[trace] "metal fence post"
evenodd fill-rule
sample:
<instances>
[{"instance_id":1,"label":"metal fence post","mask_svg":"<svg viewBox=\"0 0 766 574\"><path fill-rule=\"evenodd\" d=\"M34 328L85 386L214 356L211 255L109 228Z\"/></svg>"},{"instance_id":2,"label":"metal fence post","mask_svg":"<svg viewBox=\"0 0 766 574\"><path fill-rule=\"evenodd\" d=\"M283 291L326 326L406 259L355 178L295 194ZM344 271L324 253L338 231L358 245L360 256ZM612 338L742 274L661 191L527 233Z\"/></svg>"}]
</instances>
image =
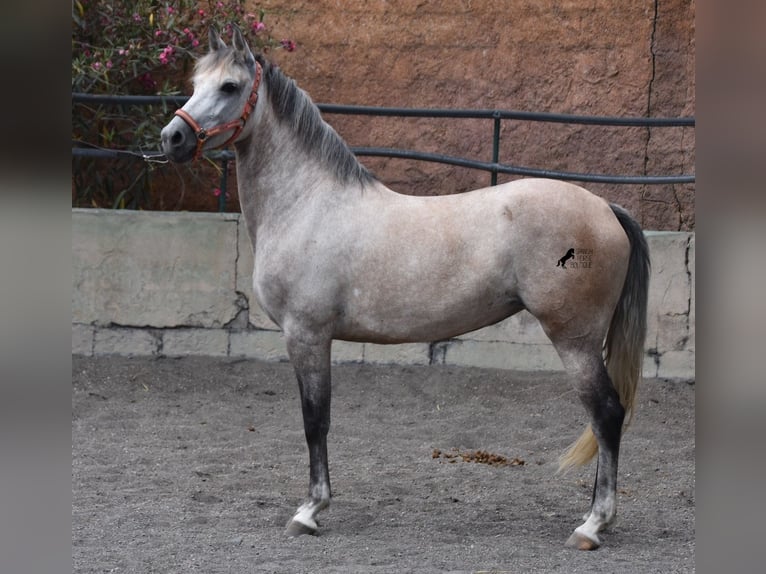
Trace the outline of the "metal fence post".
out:
<instances>
[{"instance_id":1,"label":"metal fence post","mask_svg":"<svg viewBox=\"0 0 766 574\"><path fill-rule=\"evenodd\" d=\"M492 113L494 121L493 146L492 163L496 165L499 163L499 142L500 138L501 116L500 111L496 110ZM491 185L493 186L497 185L497 171L495 167L491 172Z\"/></svg>"}]
</instances>

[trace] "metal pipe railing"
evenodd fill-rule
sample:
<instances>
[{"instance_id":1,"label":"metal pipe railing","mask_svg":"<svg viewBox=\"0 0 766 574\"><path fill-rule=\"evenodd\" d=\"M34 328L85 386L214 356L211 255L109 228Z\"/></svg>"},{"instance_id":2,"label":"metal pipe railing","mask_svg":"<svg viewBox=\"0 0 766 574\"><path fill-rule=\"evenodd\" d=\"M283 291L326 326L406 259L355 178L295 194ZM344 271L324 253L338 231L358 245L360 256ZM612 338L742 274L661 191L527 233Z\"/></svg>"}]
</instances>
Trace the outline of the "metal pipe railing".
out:
<instances>
[{"instance_id":1,"label":"metal pipe railing","mask_svg":"<svg viewBox=\"0 0 766 574\"><path fill-rule=\"evenodd\" d=\"M491 185L496 185L498 173L586 182L638 185L679 184L693 183L696 175L620 175L581 173L532 168L499 163L501 122L506 120L620 127L695 127L695 117L665 118L592 116L507 110L481 109L477 110L379 107L330 104L317 104L321 112L329 114L401 117L465 119L484 119L493 121L492 158L489 162L434 153L379 147L350 147L356 155L397 158L440 163L491 172ZM159 105L180 107L188 100L188 96L124 96L72 93L72 102L96 105L136 106ZM85 147L73 147L72 154L79 157L119 157L126 154L137 155L146 159L162 156L161 152L140 153L122 150L93 149ZM231 151L212 151L204 155L222 163L221 195L219 199L219 209L223 210L226 190L226 166L235 157Z\"/></svg>"}]
</instances>

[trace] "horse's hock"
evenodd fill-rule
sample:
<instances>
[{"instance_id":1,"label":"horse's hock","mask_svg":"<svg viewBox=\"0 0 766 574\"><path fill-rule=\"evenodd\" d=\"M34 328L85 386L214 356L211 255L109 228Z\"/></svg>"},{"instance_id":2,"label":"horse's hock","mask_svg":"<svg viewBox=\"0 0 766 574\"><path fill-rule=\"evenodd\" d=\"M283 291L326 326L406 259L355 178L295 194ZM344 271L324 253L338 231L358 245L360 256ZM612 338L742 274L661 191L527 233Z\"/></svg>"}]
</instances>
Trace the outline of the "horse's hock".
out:
<instances>
[{"instance_id":1,"label":"horse's hock","mask_svg":"<svg viewBox=\"0 0 766 574\"><path fill-rule=\"evenodd\" d=\"M277 360L288 359L281 334L255 303L251 293L252 255L244 224L239 214L130 212L75 209L72 214L73 248L72 353L87 355L224 356ZM695 234L686 232L646 232L652 258L647 337L644 362L644 376L694 380L695 338ZM447 364L537 371L562 369L554 349L534 318L524 311L500 323L449 341L391 346L334 342L333 357L336 362L419 364Z\"/></svg>"}]
</instances>

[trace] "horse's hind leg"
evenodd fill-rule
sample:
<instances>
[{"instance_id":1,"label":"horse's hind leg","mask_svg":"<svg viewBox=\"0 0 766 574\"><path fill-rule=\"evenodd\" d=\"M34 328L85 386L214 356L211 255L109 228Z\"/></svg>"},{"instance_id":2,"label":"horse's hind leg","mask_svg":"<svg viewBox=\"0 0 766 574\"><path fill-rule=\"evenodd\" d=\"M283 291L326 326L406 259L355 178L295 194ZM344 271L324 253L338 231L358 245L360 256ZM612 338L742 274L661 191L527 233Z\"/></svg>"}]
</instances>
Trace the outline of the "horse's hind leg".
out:
<instances>
[{"instance_id":1,"label":"horse's hind leg","mask_svg":"<svg viewBox=\"0 0 766 574\"><path fill-rule=\"evenodd\" d=\"M616 489L619 451L623 421L625 417L625 410L607 372L601 357L600 348L589 352L580 351L560 353L565 367L574 378L575 387L582 402L590 416L592 430L598 445L598 454L596 475L590 512L585 518L585 522L576 529L567 541L567 546L585 550L597 549L601 544L597 534L612 523L616 515Z\"/></svg>"},{"instance_id":2,"label":"horse's hind leg","mask_svg":"<svg viewBox=\"0 0 766 574\"><path fill-rule=\"evenodd\" d=\"M297 337L286 334L288 353L295 370L299 385L305 433L309 451L310 469L309 496L307 502L300 506L286 526L287 535L316 534L317 528L316 515L329 505L331 495L327 449L327 437L330 425L331 380L330 371L330 352L331 340L322 338L309 343L305 341L315 337Z\"/></svg>"}]
</instances>

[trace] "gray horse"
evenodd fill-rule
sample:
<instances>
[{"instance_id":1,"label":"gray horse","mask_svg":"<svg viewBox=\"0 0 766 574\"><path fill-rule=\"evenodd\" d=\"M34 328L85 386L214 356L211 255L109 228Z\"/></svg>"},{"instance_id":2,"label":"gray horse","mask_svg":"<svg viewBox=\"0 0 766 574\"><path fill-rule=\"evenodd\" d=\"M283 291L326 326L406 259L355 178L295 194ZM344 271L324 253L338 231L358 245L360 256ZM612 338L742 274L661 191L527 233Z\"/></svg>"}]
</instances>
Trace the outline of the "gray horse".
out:
<instances>
[{"instance_id":1,"label":"gray horse","mask_svg":"<svg viewBox=\"0 0 766 574\"><path fill-rule=\"evenodd\" d=\"M358 162L342 139L322 118L312 100L275 66L251 51L237 28L229 48L214 29L210 33L210 51L196 63L193 95L162 131L162 149L171 161L187 162L207 150L233 142L236 150L239 197L254 253L254 295L267 314L282 330L299 385L310 464L309 496L287 525L288 534L317 533L316 515L329 505L331 496L327 451L330 418L331 340L383 343L398 343L443 340L489 325L525 309L537 318L558 353L592 422L562 459L562 467L585 463L598 453L593 499L585 520L566 541L569 546L592 550L600 545L598 534L615 519L618 454L623 426L631 410L640 376L645 335L649 262L647 246L640 227L624 210L573 184L541 179L527 179L456 195L431 197L402 195L387 188ZM558 270L554 263L571 247L592 252L589 268Z\"/></svg>"}]
</instances>

